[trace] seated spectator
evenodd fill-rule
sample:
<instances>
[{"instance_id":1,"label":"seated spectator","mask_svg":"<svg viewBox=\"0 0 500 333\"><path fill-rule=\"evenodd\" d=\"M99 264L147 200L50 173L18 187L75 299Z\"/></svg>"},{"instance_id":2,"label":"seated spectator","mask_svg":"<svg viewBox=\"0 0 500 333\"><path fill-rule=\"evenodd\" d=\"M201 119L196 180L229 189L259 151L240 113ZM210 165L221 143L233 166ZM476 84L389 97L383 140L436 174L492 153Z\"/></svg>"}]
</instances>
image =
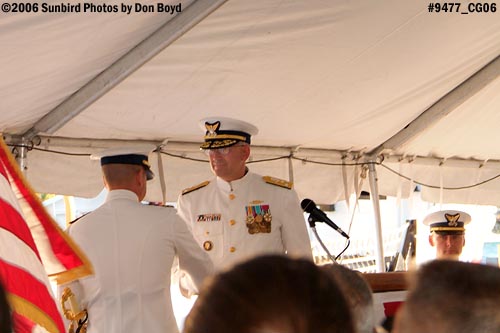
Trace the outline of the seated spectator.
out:
<instances>
[{"instance_id":1,"label":"seated spectator","mask_svg":"<svg viewBox=\"0 0 500 333\"><path fill-rule=\"evenodd\" d=\"M202 289L199 296L185 322L185 333L335 333L350 333L355 331L348 304L341 290L330 276L309 260L292 258L279 255L265 255L234 266L231 270L220 273L211 279Z\"/></svg>"},{"instance_id":2,"label":"seated spectator","mask_svg":"<svg viewBox=\"0 0 500 333\"><path fill-rule=\"evenodd\" d=\"M373 333L375 329L375 324L373 302L373 292L367 281L363 278L362 274L341 265L335 264L330 264L322 266L322 267L327 273L331 275L347 297L347 300L351 308L355 325L358 333Z\"/></svg>"},{"instance_id":3,"label":"seated spectator","mask_svg":"<svg viewBox=\"0 0 500 333\"><path fill-rule=\"evenodd\" d=\"M393 332L404 333L438 332L443 333L487 333L500 332L500 269L496 267L448 260L434 260L422 266L416 273L411 281L407 298L401 309L397 313Z\"/></svg>"}]
</instances>

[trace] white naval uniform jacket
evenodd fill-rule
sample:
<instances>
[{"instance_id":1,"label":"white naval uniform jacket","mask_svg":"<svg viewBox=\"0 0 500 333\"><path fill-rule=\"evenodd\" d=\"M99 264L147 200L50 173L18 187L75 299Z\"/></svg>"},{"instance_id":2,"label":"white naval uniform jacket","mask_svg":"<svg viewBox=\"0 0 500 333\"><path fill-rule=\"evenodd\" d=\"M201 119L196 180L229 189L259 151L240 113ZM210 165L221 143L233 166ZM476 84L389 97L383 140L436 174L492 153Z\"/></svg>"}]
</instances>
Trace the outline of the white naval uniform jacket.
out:
<instances>
[{"instance_id":1,"label":"white naval uniform jacket","mask_svg":"<svg viewBox=\"0 0 500 333\"><path fill-rule=\"evenodd\" d=\"M89 319L88 333L173 333L178 331L170 296L171 267L175 256L179 257L179 266L190 274L194 283L200 285L203 279L212 272L213 268L208 257L198 246L185 224L178 216L173 208L150 206L139 204L136 194L126 190L112 190L108 195L104 204L93 212L85 216L71 226L69 233L91 261L95 274L79 280L82 293L79 297L83 306L87 307Z\"/></svg>"},{"instance_id":2,"label":"white naval uniform jacket","mask_svg":"<svg viewBox=\"0 0 500 333\"><path fill-rule=\"evenodd\" d=\"M265 182L262 176L248 172L243 178L229 183L217 177L207 185L179 196L178 205L178 213L192 229L195 238L201 247L208 253L214 264L216 270L227 268L234 264L258 255L274 253L305 257L312 259L311 245L304 218L296 191ZM271 233L262 232L251 234L247 225L247 216L270 211L271 217Z\"/></svg>"}]
</instances>

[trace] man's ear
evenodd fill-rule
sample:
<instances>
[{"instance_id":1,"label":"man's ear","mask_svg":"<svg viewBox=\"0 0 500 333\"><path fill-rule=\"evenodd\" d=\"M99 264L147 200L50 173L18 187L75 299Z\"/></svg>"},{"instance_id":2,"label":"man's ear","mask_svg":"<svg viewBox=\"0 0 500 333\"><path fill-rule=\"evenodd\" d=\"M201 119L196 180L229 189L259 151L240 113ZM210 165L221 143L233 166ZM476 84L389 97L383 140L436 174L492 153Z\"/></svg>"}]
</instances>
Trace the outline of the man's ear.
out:
<instances>
[{"instance_id":1,"label":"man's ear","mask_svg":"<svg viewBox=\"0 0 500 333\"><path fill-rule=\"evenodd\" d=\"M243 153L242 157L245 162L249 157L250 155L250 145L245 145L243 146L242 147L242 155Z\"/></svg>"},{"instance_id":2,"label":"man's ear","mask_svg":"<svg viewBox=\"0 0 500 333\"><path fill-rule=\"evenodd\" d=\"M138 184L142 186L147 180L146 172L144 168L139 169L139 172L136 173L136 180Z\"/></svg>"},{"instance_id":3,"label":"man's ear","mask_svg":"<svg viewBox=\"0 0 500 333\"><path fill-rule=\"evenodd\" d=\"M428 240L429 240L429 244L434 247L435 246L434 241L433 235L431 235L433 234L429 235Z\"/></svg>"},{"instance_id":4,"label":"man's ear","mask_svg":"<svg viewBox=\"0 0 500 333\"><path fill-rule=\"evenodd\" d=\"M102 175L102 180L105 187L105 188L109 190L109 188L108 184L104 175Z\"/></svg>"}]
</instances>

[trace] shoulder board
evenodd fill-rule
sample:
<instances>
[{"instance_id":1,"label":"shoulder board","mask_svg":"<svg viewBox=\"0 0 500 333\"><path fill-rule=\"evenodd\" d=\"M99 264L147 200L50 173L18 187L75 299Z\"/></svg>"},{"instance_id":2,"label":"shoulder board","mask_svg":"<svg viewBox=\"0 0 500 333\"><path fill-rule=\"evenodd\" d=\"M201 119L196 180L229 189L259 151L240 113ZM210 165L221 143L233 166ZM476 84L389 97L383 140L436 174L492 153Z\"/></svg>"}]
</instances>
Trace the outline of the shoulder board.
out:
<instances>
[{"instance_id":1,"label":"shoulder board","mask_svg":"<svg viewBox=\"0 0 500 333\"><path fill-rule=\"evenodd\" d=\"M167 205L160 202L145 202L147 203L141 202L144 206L151 206L163 208L173 208L175 207L171 205Z\"/></svg>"},{"instance_id":2,"label":"shoulder board","mask_svg":"<svg viewBox=\"0 0 500 333\"><path fill-rule=\"evenodd\" d=\"M91 212L88 212L75 219L69 222L70 225L73 224L85 216Z\"/></svg>"},{"instance_id":3,"label":"shoulder board","mask_svg":"<svg viewBox=\"0 0 500 333\"><path fill-rule=\"evenodd\" d=\"M289 189L292 189L293 185L293 183L288 181L272 177L268 176L263 176L263 179L266 183L278 186Z\"/></svg>"},{"instance_id":4,"label":"shoulder board","mask_svg":"<svg viewBox=\"0 0 500 333\"><path fill-rule=\"evenodd\" d=\"M211 182L209 181L205 181L201 183L192 187L184 189L182 192L182 195L184 195L191 192L195 191L206 186Z\"/></svg>"}]
</instances>

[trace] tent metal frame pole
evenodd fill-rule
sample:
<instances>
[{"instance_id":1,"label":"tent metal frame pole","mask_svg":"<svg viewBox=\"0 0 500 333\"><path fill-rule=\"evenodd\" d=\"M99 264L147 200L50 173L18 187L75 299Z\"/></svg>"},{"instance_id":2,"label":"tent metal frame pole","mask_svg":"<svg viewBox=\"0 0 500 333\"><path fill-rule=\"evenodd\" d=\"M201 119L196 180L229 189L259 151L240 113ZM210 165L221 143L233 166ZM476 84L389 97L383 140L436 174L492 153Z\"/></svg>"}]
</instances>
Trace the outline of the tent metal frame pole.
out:
<instances>
[{"instance_id":1,"label":"tent metal frame pole","mask_svg":"<svg viewBox=\"0 0 500 333\"><path fill-rule=\"evenodd\" d=\"M17 152L15 156L15 158L22 173L26 178L27 174L27 169L28 171L27 160L28 151L27 144L28 140L27 140L23 137L22 139L21 137L21 142L20 146L16 147Z\"/></svg>"},{"instance_id":2,"label":"tent metal frame pole","mask_svg":"<svg viewBox=\"0 0 500 333\"><path fill-rule=\"evenodd\" d=\"M400 131L383 143L368 153L372 156L376 156L387 151L393 151L407 143L419 135L422 131L436 123L443 118L457 109L461 105L473 97L476 93L499 77L500 73L500 56L497 57L448 93L421 114Z\"/></svg>"},{"instance_id":3,"label":"tent metal frame pole","mask_svg":"<svg viewBox=\"0 0 500 333\"><path fill-rule=\"evenodd\" d=\"M382 232L381 222L380 205L378 189L378 181L376 171L375 162L368 163L369 170L370 194L372 201L374 212L375 221L376 241L375 248L376 262L377 272L385 272L385 263Z\"/></svg>"}]
</instances>

